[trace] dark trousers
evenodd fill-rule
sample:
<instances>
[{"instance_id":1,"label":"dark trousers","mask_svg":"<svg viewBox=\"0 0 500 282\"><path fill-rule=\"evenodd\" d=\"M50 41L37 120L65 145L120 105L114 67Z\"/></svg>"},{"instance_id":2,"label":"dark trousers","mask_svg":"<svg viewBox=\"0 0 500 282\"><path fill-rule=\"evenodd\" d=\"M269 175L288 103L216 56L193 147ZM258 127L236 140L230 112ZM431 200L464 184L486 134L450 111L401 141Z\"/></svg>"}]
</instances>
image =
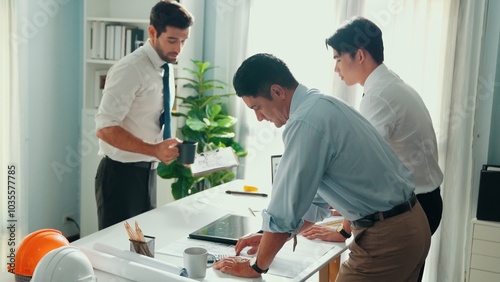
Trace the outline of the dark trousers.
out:
<instances>
[{"instance_id":1,"label":"dark trousers","mask_svg":"<svg viewBox=\"0 0 500 282\"><path fill-rule=\"evenodd\" d=\"M443 206L442 198L440 194L440 186L434 190L428 193L421 194L417 194L418 201L419 201L426 215L429 225L431 231L431 235L434 234L438 227L439 227L442 216ZM423 274L425 265L423 265L420 271L419 277L418 281L422 281Z\"/></svg>"},{"instance_id":2,"label":"dark trousers","mask_svg":"<svg viewBox=\"0 0 500 282\"><path fill-rule=\"evenodd\" d=\"M101 160L98 167L95 179L95 190L98 218L98 228L100 230L137 215L150 210L156 207L156 169L151 169L144 166L140 167L136 165L138 163L122 163L106 157Z\"/></svg>"}]
</instances>

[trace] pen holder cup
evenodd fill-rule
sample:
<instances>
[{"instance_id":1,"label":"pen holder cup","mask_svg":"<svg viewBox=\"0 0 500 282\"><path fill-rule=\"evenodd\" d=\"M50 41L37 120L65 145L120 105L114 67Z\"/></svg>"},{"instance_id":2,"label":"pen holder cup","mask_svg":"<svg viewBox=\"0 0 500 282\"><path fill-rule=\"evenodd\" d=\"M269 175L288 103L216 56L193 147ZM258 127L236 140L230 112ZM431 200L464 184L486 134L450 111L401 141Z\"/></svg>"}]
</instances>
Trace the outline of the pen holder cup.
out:
<instances>
[{"instance_id":1,"label":"pen holder cup","mask_svg":"<svg viewBox=\"0 0 500 282\"><path fill-rule=\"evenodd\" d=\"M154 258L155 250L155 237L149 236L144 236L146 242L142 242L129 239L130 243L130 251L150 257Z\"/></svg>"}]
</instances>

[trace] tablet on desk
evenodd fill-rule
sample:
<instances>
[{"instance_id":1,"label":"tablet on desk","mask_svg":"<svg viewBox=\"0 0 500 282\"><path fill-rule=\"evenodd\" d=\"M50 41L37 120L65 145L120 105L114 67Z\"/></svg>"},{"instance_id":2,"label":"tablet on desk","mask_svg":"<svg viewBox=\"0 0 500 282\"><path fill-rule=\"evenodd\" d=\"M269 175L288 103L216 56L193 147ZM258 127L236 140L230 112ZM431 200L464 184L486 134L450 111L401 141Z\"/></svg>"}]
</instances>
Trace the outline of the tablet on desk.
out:
<instances>
[{"instance_id":1,"label":"tablet on desk","mask_svg":"<svg viewBox=\"0 0 500 282\"><path fill-rule=\"evenodd\" d=\"M228 214L197 230L189 234L189 237L193 239L203 240L227 244L231 245L235 245L240 238L246 235L257 232L260 228L259 223L253 218L237 215Z\"/></svg>"}]
</instances>

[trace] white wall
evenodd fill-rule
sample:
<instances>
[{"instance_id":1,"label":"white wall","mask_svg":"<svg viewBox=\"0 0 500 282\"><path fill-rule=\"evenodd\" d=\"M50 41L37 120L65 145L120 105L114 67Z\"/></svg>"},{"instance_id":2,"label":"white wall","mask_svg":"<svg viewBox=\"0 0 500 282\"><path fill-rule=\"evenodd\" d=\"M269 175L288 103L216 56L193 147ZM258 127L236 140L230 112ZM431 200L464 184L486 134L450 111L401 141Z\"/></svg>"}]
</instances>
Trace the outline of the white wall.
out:
<instances>
[{"instance_id":1,"label":"white wall","mask_svg":"<svg viewBox=\"0 0 500 282\"><path fill-rule=\"evenodd\" d=\"M500 44L498 44L499 37L497 39L497 46L498 50L496 64L496 76L492 73L488 76L489 84L490 82L488 91L493 95L492 107L493 109L492 111L490 131L490 138L488 154L488 163L491 164L500 165L500 128L499 124L500 120ZM500 28L500 20L497 16L500 11L500 1L494 1L494 3L490 2L492 6L496 5L496 15L492 17L491 21L496 21L497 35Z\"/></svg>"},{"instance_id":2,"label":"white wall","mask_svg":"<svg viewBox=\"0 0 500 282\"><path fill-rule=\"evenodd\" d=\"M79 171L80 163L79 156L81 92L81 59L82 49L81 42L82 2L74 0L18 0L18 32L15 36L19 46L20 64L20 84L22 127L22 161L23 165L20 169L24 185L19 188L24 190L28 200L20 203L28 213L28 233L43 228L56 228L68 236L76 234L77 230L74 224L62 224L62 214L72 214L75 219L79 219Z\"/></svg>"}]
</instances>

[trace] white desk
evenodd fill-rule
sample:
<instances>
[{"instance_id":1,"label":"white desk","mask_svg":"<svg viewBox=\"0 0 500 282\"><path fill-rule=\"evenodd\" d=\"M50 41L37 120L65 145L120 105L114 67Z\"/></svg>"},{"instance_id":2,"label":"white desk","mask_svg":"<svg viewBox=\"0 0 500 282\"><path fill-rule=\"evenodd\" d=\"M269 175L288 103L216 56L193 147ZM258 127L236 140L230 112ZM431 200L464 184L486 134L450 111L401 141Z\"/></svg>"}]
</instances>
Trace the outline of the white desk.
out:
<instances>
[{"instance_id":1,"label":"white desk","mask_svg":"<svg viewBox=\"0 0 500 282\"><path fill-rule=\"evenodd\" d=\"M159 250L180 239L187 237L189 233L228 213L252 216L249 207L256 210L261 210L267 206L269 198L251 196L229 195L224 192L228 190L242 190L244 180L236 180L231 182L176 201L135 217L127 220L131 225L136 219L145 235L156 236L155 250ZM333 248L321 256L315 257L314 260L306 259L310 264L307 268L294 278L290 279L274 275L264 274L261 279L247 279L231 276L211 268L207 270L207 276L201 281L303 281L328 264L331 259L340 255L346 248L344 243L337 243ZM96 241L122 250L129 250L129 241L123 223L120 223L75 241L72 245L92 248ZM114 281L129 281L129 280L96 270L99 282ZM182 258L174 256L155 253L155 258L173 264L182 265ZM269 192L260 188L259 192ZM260 219L260 212L255 214ZM301 240L307 240L299 237L299 245ZM158 189L165 189L163 186Z\"/></svg>"}]
</instances>

